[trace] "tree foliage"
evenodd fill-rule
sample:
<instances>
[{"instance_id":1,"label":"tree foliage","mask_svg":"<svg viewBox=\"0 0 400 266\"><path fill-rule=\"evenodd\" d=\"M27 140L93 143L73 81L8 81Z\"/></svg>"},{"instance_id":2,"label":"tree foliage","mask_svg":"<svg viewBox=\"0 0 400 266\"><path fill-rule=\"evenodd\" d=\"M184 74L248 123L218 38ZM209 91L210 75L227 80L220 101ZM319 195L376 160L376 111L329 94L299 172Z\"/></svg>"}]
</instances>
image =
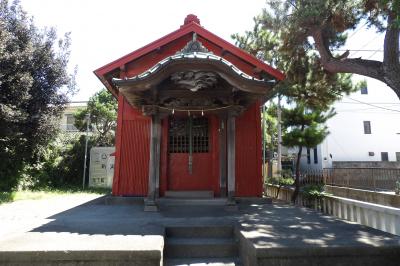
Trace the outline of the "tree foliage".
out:
<instances>
[{"instance_id":1,"label":"tree foliage","mask_svg":"<svg viewBox=\"0 0 400 266\"><path fill-rule=\"evenodd\" d=\"M296 107L283 109L282 114L283 127L287 129L285 134L282 140L284 145L288 147L302 147L313 148L322 142L328 134L328 130L324 123L335 114L333 110L326 112L316 109L312 110L307 108L302 104L298 104Z\"/></svg>"},{"instance_id":2,"label":"tree foliage","mask_svg":"<svg viewBox=\"0 0 400 266\"><path fill-rule=\"evenodd\" d=\"M97 136L96 141L97 145L102 146L109 146L114 144L117 114L117 102L111 93L106 90L107 89L102 89L89 99L87 107L83 109L78 110L74 115L75 119L75 126L81 131L87 131L87 121L86 116L89 115L90 119L90 129L94 131Z\"/></svg>"},{"instance_id":3,"label":"tree foliage","mask_svg":"<svg viewBox=\"0 0 400 266\"><path fill-rule=\"evenodd\" d=\"M20 183L21 189L29 189L33 190L38 189L45 189L64 188L81 187L82 185L83 168L85 151L85 136L80 134L66 133L60 133L55 139L48 144L47 148L41 157L39 161L28 165L25 165ZM88 150L90 150L94 143L94 138L89 138L88 146ZM88 155L86 162L88 166L90 159ZM86 176L89 176L89 166L87 169Z\"/></svg>"},{"instance_id":4,"label":"tree foliage","mask_svg":"<svg viewBox=\"0 0 400 266\"><path fill-rule=\"evenodd\" d=\"M276 8L269 10L264 9L260 15L254 18L255 25L252 30L242 34L236 34L232 36L239 47L248 51L260 59L279 69L285 73L286 79L278 83L275 87L277 93L284 96L287 101L287 108L283 109L282 121L284 126L283 145L298 148L296 171L296 186L295 199L299 190L299 164L303 147L314 147L322 142L328 133L327 129L324 125L327 119L333 116L334 112L330 110L330 106L343 95L358 89L358 86L354 86L351 81L351 75L327 72L323 67L317 53L313 51L311 45L298 44L296 35L290 32L295 30L292 25L286 25L287 13L281 11L282 3L269 3ZM344 38L337 38L332 45L340 45ZM290 5L287 1L286 5Z\"/></svg>"},{"instance_id":5,"label":"tree foliage","mask_svg":"<svg viewBox=\"0 0 400 266\"><path fill-rule=\"evenodd\" d=\"M9 190L17 185L19 174L25 163L34 162L40 155L44 148L55 136L58 126L59 115L63 109L68 95L74 91L74 79L67 71L69 56L70 37L67 33L63 39L57 39L56 31L52 28L41 30L34 25L33 21L21 8L17 0L10 5L7 0L0 0L0 145L0 191Z\"/></svg>"},{"instance_id":6,"label":"tree foliage","mask_svg":"<svg viewBox=\"0 0 400 266\"><path fill-rule=\"evenodd\" d=\"M297 156L295 176L295 190L292 197L292 201L295 202L300 189L300 161L303 147L310 148L314 148L323 141L329 132L325 124L328 119L335 115L334 110L327 111L316 109L307 108L300 100L294 108L290 108L283 109L282 116L283 125L286 131L282 139L283 143L282 144L288 147L295 147L298 149Z\"/></svg>"},{"instance_id":7,"label":"tree foliage","mask_svg":"<svg viewBox=\"0 0 400 266\"><path fill-rule=\"evenodd\" d=\"M235 41L237 46L256 56L261 60L277 68L285 73L286 77L284 81L278 83L275 87L279 93L293 99L301 100L305 105L315 108L329 109L330 105L344 94L348 94L356 89L351 82L351 75L345 74L330 73L325 71L316 53L311 50L306 46L298 45L289 46L286 38L289 30L284 24L284 19L282 13L272 13L264 9L260 15L254 18L255 24L252 31L247 31L243 34L235 34L231 36Z\"/></svg>"},{"instance_id":8,"label":"tree foliage","mask_svg":"<svg viewBox=\"0 0 400 266\"><path fill-rule=\"evenodd\" d=\"M265 143L266 147L265 148L269 150L275 151L277 144L278 139L277 138L277 106L273 103L271 103L265 110L262 114L263 118L265 121L265 127L264 135Z\"/></svg>"},{"instance_id":9,"label":"tree foliage","mask_svg":"<svg viewBox=\"0 0 400 266\"><path fill-rule=\"evenodd\" d=\"M325 70L331 73L354 73L380 80L394 90L400 99L400 53L399 49L400 27L400 0L357 0L353 1L331 0L287 0L285 1L268 1L269 15L262 18L262 24L268 27L273 27L279 24L283 27L281 38L288 50L297 50L299 46L307 50L317 49L319 54L318 59ZM358 58L349 58L349 50L339 55L331 51L345 44L347 36L347 30L352 30L364 23L380 32L385 32L383 47L383 60L381 61Z\"/></svg>"}]
</instances>

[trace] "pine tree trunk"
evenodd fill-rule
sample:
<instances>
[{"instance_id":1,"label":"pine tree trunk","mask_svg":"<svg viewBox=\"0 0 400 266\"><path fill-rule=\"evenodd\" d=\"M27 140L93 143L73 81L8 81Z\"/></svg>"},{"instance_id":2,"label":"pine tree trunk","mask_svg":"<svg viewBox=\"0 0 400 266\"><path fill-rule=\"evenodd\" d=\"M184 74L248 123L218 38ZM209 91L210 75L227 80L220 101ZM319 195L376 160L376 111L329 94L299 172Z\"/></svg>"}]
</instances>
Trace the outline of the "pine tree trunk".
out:
<instances>
[{"instance_id":1,"label":"pine tree trunk","mask_svg":"<svg viewBox=\"0 0 400 266\"><path fill-rule=\"evenodd\" d=\"M301 154L303 151L303 147L299 147L299 152L297 153L296 170L296 178L294 181L295 188L292 196L292 200L293 204L295 203L298 195L299 195L300 187L300 164Z\"/></svg>"}]
</instances>

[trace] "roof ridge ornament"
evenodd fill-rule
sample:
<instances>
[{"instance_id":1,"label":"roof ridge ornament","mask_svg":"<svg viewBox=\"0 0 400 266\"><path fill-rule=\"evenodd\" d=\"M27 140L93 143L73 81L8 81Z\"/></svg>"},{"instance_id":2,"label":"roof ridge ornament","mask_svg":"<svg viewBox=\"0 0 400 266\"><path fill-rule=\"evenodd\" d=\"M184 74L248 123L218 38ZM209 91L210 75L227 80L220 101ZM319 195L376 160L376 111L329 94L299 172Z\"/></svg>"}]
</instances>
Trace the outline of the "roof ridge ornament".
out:
<instances>
[{"instance_id":1,"label":"roof ridge ornament","mask_svg":"<svg viewBox=\"0 0 400 266\"><path fill-rule=\"evenodd\" d=\"M201 42L197 40L197 33L193 32L192 40L187 43L183 49L177 52L177 54L184 54L202 52L200 53L205 53L214 54L206 48Z\"/></svg>"}]
</instances>

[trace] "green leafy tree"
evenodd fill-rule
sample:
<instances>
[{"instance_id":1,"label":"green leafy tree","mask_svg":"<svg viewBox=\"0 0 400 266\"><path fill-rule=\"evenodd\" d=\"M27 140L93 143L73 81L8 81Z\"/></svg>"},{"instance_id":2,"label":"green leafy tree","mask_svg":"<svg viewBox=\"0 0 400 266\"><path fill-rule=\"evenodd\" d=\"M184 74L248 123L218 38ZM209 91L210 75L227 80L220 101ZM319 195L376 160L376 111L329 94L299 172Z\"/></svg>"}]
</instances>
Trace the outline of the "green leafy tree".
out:
<instances>
[{"instance_id":1,"label":"green leafy tree","mask_svg":"<svg viewBox=\"0 0 400 266\"><path fill-rule=\"evenodd\" d=\"M0 0L0 146L0 191L8 191L16 187L24 165L37 161L47 145L55 136L57 132L59 118L69 94L74 91L74 79L67 71L69 56L70 39L68 34L62 39L58 40L55 30L51 28L42 30L37 28L30 17L23 11L17 0L11 4L6 0Z\"/></svg>"},{"instance_id":2,"label":"green leafy tree","mask_svg":"<svg viewBox=\"0 0 400 266\"><path fill-rule=\"evenodd\" d=\"M294 108L285 110L282 121L287 131L283 139L283 145L297 147L300 155L303 147L313 147L322 142L327 133L324 122L334 114L329 111L331 105L343 95L358 89L358 86L354 86L351 81L351 75L327 72L323 67L319 58L310 45L299 45L293 44L294 40L288 37L291 29L286 26L287 14L282 12L269 11L265 9L262 13L254 19L255 24L252 30L244 33L232 35L238 46L248 51L263 61L283 71L286 75L286 79L276 84L275 90L287 100L289 106L294 106ZM298 193L299 163L297 163L296 174L296 198Z\"/></svg>"},{"instance_id":3,"label":"green leafy tree","mask_svg":"<svg viewBox=\"0 0 400 266\"><path fill-rule=\"evenodd\" d=\"M332 110L325 112L320 109L315 109L307 108L304 104L298 103L294 108L288 109L283 109L282 115L283 125L287 130L286 134L282 137L283 145L290 147L297 147L297 153L295 175L295 190L292 196L292 200L294 203L299 193L300 185L300 161L303 147L310 148L315 147L323 141L328 134L327 127L323 124L335 114Z\"/></svg>"},{"instance_id":4,"label":"green leafy tree","mask_svg":"<svg viewBox=\"0 0 400 266\"><path fill-rule=\"evenodd\" d=\"M83 109L78 110L74 115L75 119L75 126L81 131L87 131L87 115L91 116L90 117L90 122L89 126L94 132L96 136L96 144L100 146L107 146L114 145L115 134L117 114L117 102L111 93L109 93L106 89L102 89L89 99L87 107Z\"/></svg>"},{"instance_id":5,"label":"green leafy tree","mask_svg":"<svg viewBox=\"0 0 400 266\"><path fill-rule=\"evenodd\" d=\"M25 166L20 184L21 188L34 190L39 189L50 189L81 188L82 186L83 167L85 150L85 136L77 134L65 133L60 132L56 139L50 142L39 161ZM90 137L88 144L88 150L90 150L94 143L94 138ZM90 158L88 156L87 159L86 164L89 165ZM89 173L89 168L87 168L86 177Z\"/></svg>"},{"instance_id":6,"label":"green leafy tree","mask_svg":"<svg viewBox=\"0 0 400 266\"><path fill-rule=\"evenodd\" d=\"M388 85L400 97L400 52L399 48L400 28L400 0L357 0L353 1L333 0L288 0L284 1L267 1L270 12L264 11L269 16L263 16L261 24L268 26L284 25L285 29L280 36L287 50L296 50L300 47L304 47L308 51L318 49L318 59L323 68L331 73L353 73L373 78L381 81ZM365 25L385 34L383 46L383 60L381 61L359 58L349 58L349 51L339 54L335 54L334 50L344 45L347 38L346 30L352 30L361 25Z\"/></svg>"},{"instance_id":7,"label":"green leafy tree","mask_svg":"<svg viewBox=\"0 0 400 266\"><path fill-rule=\"evenodd\" d=\"M262 113L263 118L265 121L265 125L266 127L264 133L265 145L266 151L272 151L272 153L276 150L277 144L277 124L276 105L272 103L266 108L264 113Z\"/></svg>"},{"instance_id":8,"label":"green leafy tree","mask_svg":"<svg viewBox=\"0 0 400 266\"><path fill-rule=\"evenodd\" d=\"M231 36L235 41L236 45L254 55L263 61L277 68L285 73L286 77L284 81L278 83L275 87L275 91L294 100L299 98L306 106L328 109L332 103L340 98L342 94L347 94L359 88L354 86L351 81L351 75L345 74L330 73L325 71L316 53L309 49L309 47L301 45L296 46L292 49L287 44L286 36L288 30L284 23L285 21L281 14L276 14L263 10L262 14L254 18L255 25L252 31L248 31L243 34L235 34Z\"/></svg>"}]
</instances>

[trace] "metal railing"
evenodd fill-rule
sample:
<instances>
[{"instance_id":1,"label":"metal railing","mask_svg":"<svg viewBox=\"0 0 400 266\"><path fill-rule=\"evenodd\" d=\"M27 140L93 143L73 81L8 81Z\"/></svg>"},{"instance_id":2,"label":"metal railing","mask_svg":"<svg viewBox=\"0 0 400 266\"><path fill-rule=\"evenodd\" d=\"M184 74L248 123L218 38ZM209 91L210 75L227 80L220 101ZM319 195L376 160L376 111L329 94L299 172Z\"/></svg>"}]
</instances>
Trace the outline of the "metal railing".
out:
<instances>
[{"instance_id":1,"label":"metal railing","mask_svg":"<svg viewBox=\"0 0 400 266\"><path fill-rule=\"evenodd\" d=\"M299 180L300 186L308 185L312 184L317 185L324 185L324 171L322 170L310 170L306 171L302 171L300 174L300 176Z\"/></svg>"},{"instance_id":2,"label":"metal railing","mask_svg":"<svg viewBox=\"0 0 400 266\"><path fill-rule=\"evenodd\" d=\"M362 189L378 191L394 191L396 186L396 182L400 180L400 169L392 168L326 168L322 170L313 170L300 172L300 185L302 186L311 184L320 185L327 185L338 186Z\"/></svg>"},{"instance_id":3,"label":"metal railing","mask_svg":"<svg viewBox=\"0 0 400 266\"><path fill-rule=\"evenodd\" d=\"M396 182L400 180L400 169L392 168L328 168L323 170L325 179L324 183L328 185L349 187L369 190L380 191L394 191L396 186Z\"/></svg>"}]
</instances>

